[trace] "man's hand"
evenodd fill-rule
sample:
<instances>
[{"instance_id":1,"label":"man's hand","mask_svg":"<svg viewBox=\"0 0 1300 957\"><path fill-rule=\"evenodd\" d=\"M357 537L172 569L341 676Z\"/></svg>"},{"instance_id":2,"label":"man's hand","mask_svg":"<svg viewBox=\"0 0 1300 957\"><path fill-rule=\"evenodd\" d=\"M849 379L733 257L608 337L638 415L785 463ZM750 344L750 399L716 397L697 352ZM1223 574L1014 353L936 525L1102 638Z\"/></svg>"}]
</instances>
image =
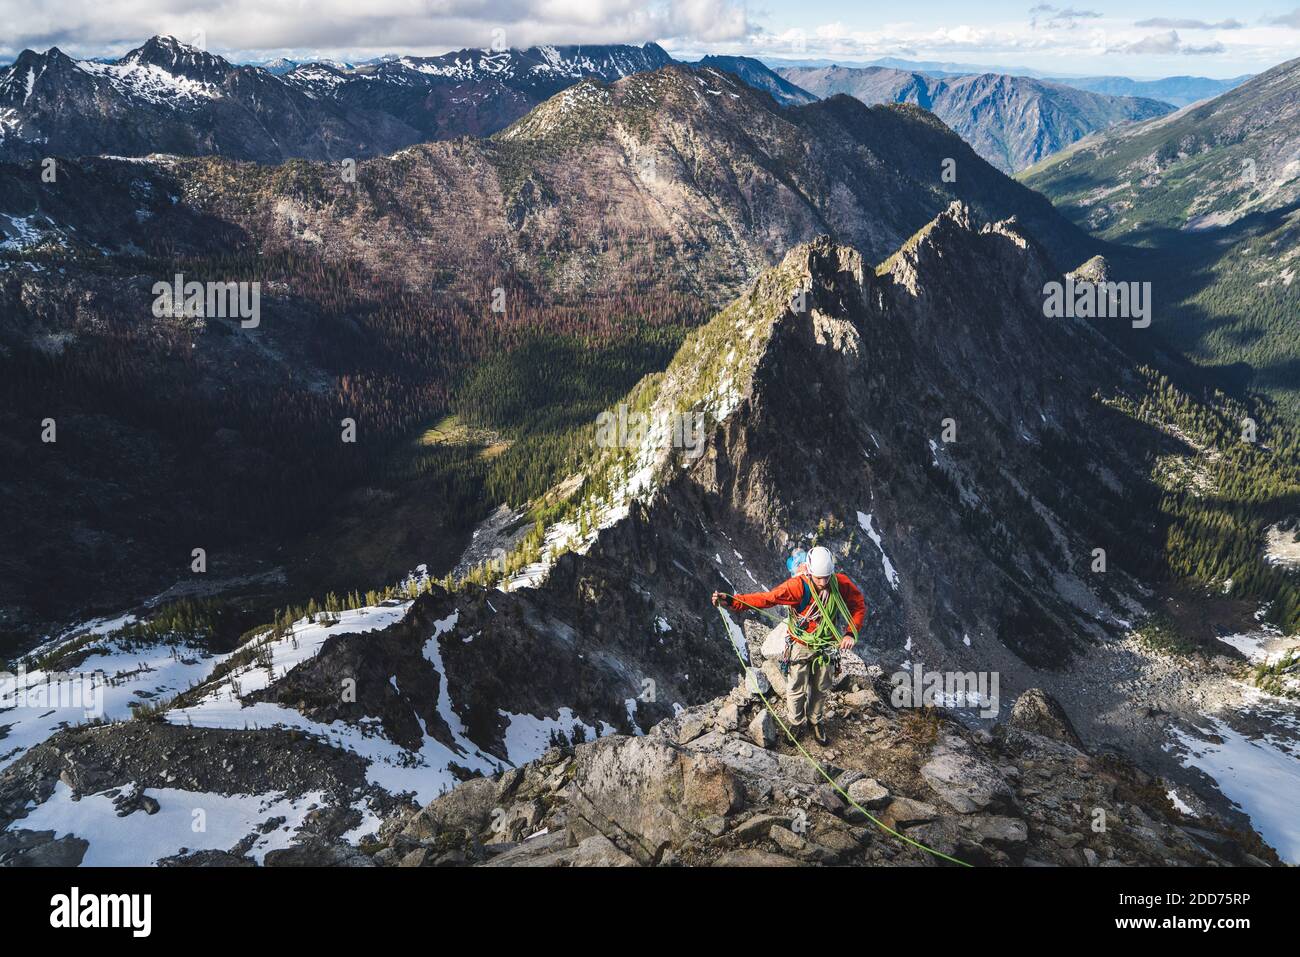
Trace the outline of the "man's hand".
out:
<instances>
[{"instance_id":1,"label":"man's hand","mask_svg":"<svg viewBox=\"0 0 1300 957\"><path fill-rule=\"evenodd\" d=\"M850 635L844 635L839 642L839 650L846 651L852 648L856 640Z\"/></svg>"},{"instance_id":2,"label":"man's hand","mask_svg":"<svg viewBox=\"0 0 1300 957\"><path fill-rule=\"evenodd\" d=\"M714 591L711 596L711 602L715 607L724 602L730 605L730 596L726 593Z\"/></svg>"}]
</instances>

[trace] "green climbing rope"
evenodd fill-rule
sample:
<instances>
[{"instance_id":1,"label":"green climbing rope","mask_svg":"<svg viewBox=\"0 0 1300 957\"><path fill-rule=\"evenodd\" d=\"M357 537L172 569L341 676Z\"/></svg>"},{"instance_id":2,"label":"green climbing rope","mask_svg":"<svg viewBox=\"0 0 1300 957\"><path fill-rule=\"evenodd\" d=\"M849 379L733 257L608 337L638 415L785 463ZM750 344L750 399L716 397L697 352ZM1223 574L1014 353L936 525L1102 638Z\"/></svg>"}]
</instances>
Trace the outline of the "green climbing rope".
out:
<instances>
[{"instance_id":1,"label":"green climbing rope","mask_svg":"<svg viewBox=\"0 0 1300 957\"><path fill-rule=\"evenodd\" d=\"M817 608L816 618L817 624L814 629L804 629L799 626L792 608L784 620L733 595L727 597L778 623L784 622L791 637L803 644L815 653L815 661L823 667L838 649L840 634L834 623L837 618L842 619L852 633L855 641L858 637L858 630L839 590L839 582L833 575L830 580L831 584L827 598L823 599L818 590L811 582L803 581Z\"/></svg>"},{"instance_id":2,"label":"green climbing rope","mask_svg":"<svg viewBox=\"0 0 1300 957\"><path fill-rule=\"evenodd\" d=\"M798 751L830 785L844 799L866 818L882 830L919 849L940 858L964 867L972 867L973 865L934 849L889 827L872 815L852 798L830 775L821 764L801 745L796 737L771 704L767 697L755 684L754 688L767 710ZM732 646L747 676L751 667L733 640ZM822 615L817 631L821 631L828 618L814 589L814 598L817 602ZM724 624L725 633L730 635L732 624L720 606L718 610ZM747 606L759 612L766 611L740 601ZM838 588L833 592L838 598Z\"/></svg>"}]
</instances>

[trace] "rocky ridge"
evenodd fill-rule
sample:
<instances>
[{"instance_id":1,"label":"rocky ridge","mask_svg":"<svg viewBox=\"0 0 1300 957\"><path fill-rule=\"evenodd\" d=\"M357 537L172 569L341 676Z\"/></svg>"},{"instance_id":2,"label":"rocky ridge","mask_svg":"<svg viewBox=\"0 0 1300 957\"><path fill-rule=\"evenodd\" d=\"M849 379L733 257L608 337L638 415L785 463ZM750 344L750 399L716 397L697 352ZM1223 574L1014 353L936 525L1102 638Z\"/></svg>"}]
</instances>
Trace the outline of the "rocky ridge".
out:
<instances>
[{"instance_id":1,"label":"rocky ridge","mask_svg":"<svg viewBox=\"0 0 1300 957\"><path fill-rule=\"evenodd\" d=\"M366 848L375 863L388 866L907 866L951 864L878 828L861 811L908 838L973 866L1271 865L1277 860L1256 836L1185 817L1165 798L1160 782L1119 758L1087 753L1057 703L1036 689L1021 695L1007 720L990 731L972 732L937 713L894 708L879 670L841 678L831 697L830 745L804 744L859 807L847 802L780 733L756 694L759 687L780 699L780 673L769 666L722 698L682 711L639 737L613 736L571 749L554 748L538 760L494 778L475 779L419 810L402 812L384 823L377 843Z\"/></svg>"}]
</instances>

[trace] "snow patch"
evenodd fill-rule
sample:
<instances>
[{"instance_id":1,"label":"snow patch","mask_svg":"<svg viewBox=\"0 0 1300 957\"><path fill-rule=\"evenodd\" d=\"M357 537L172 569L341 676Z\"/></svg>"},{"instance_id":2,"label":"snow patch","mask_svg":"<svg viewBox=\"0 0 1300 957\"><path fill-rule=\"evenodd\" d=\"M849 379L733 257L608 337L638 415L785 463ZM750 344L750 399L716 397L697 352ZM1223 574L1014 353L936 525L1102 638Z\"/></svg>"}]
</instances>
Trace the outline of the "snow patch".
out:
<instances>
[{"instance_id":1,"label":"snow patch","mask_svg":"<svg viewBox=\"0 0 1300 957\"><path fill-rule=\"evenodd\" d=\"M873 527L871 514L858 511L857 515L860 526L877 547L880 552L885 577L893 589L897 590L899 586L899 576L883 547L881 535Z\"/></svg>"}]
</instances>

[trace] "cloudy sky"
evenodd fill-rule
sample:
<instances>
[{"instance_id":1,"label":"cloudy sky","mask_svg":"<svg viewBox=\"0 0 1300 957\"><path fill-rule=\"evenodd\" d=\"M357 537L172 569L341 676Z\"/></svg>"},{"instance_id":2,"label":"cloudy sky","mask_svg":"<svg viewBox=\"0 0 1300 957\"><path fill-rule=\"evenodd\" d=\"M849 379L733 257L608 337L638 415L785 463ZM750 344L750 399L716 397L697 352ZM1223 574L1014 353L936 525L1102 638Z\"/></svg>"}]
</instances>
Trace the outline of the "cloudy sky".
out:
<instances>
[{"instance_id":1,"label":"cloudy sky","mask_svg":"<svg viewBox=\"0 0 1300 957\"><path fill-rule=\"evenodd\" d=\"M10 59L23 49L56 46L75 56L118 55L153 34L170 34L239 60L316 56L358 59L390 52L435 53L470 46L658 41L674 54L686 57L711 52L805 59L864 60L887 56L1050 71L1141 76L1189 74L1225 77L1258 70L1300 55L1300 7L1297 0L1208 0L1047 3L1034 0L928 0L924 3L872 3L859 0L327 0L62 0L58 3L0 0L0 59Z\"/></svg>"}]
</instances>

